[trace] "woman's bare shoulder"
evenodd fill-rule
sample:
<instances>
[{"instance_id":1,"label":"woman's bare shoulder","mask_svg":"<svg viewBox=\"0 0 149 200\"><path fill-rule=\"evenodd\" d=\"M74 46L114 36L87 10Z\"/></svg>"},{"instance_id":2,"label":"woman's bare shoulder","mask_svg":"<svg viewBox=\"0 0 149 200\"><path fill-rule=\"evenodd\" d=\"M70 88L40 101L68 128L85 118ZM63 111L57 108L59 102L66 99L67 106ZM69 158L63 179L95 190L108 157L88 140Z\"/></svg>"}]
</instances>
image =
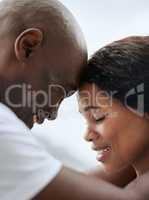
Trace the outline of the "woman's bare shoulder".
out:
<instances>
[{"instance_id":1,"label":"woman's bare shoulder","mask_svg":"<svg viewBox=\"0 0 149 200\"><path fill-rule=\"evenodd\" d=\"M141 200L148 200L149 196L149 172L146 173L137 178L124 188L127 190L134 190L135 193L139 195L137 196L139 196Z\"/></svg>"}]
</instances>

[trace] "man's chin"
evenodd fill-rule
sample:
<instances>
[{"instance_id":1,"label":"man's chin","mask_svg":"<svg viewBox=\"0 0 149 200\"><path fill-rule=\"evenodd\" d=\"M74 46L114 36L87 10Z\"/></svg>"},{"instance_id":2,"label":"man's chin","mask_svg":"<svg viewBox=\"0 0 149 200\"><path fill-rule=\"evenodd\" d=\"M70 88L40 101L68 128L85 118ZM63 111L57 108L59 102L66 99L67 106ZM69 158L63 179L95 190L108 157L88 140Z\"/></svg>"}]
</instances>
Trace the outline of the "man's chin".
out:
<instances>
[{"instance_id":1,"label":"man's chin","mask_svg":"<svg viewBox=\"0 0 149 200\"><path fill-rule=\"evenodd\" d=\"M33 128L34 122L32 118L30 118L26 124L30 130L31 129Z\"/></svg>"},{"instance_id":2,"label":"man's chin","mask_svg":"<svg viewBox=\"0 0 149 200\"><path fill-rule=\"evenodd\" d=\"M33 118L33 125L34 123L41 124L44 122L45 118L41 117L37 116L39 115L34 115Z\"/></svg>"}]
</instances>

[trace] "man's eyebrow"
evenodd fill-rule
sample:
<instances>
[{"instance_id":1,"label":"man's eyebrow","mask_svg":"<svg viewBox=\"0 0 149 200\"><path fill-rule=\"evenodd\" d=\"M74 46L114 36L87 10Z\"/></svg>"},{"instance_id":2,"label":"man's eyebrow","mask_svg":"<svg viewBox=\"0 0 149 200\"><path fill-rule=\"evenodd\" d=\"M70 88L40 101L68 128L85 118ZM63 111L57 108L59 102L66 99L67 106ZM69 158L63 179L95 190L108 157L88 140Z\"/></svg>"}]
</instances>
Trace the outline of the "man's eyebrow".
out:
<instances>
[{"instance_id":1,"label":"man's eyebrow","mask_svg":"<svg viewBox=\"0 0 149 200\"><path fill-rule=\"evenodd\" d=\"M82 111L86 112L92 109L102 109L98 106L88 106L84 107L81 111L80 109L79 112L82 113Z\"/></svg>"}]
</instances>

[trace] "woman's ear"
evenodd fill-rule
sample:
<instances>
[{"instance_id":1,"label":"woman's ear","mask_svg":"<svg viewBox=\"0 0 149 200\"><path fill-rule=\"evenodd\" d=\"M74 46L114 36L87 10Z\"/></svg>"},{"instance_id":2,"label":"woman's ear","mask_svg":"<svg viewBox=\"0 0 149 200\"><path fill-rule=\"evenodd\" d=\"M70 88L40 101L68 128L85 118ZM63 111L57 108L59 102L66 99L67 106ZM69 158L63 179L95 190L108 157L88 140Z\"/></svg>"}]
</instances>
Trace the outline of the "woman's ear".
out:
<instances>
[{"instance_id":1,"label":"woman's ear","mask_svg":"<svg viewBox=\"0 0 149 200\"><path fill-rule=\"evenodd\" d=\"M149 120L149 113L145 113L144 118L145 116L145 119Z\"/></svg>"},{"instance_id":2,"label":"woman's ear","mask_svg":"<svg viewBox=\"0 0 149 200\"><path fill-rule=\"evenodd\" d=\"M16 57L19 61L23 61L23 62L27 59L31 57L41 45L43 40L43 34L41 30L37 28L30 28L21 33L17 38L15 42L15 53Z\"/></svg>"}]
</instances>

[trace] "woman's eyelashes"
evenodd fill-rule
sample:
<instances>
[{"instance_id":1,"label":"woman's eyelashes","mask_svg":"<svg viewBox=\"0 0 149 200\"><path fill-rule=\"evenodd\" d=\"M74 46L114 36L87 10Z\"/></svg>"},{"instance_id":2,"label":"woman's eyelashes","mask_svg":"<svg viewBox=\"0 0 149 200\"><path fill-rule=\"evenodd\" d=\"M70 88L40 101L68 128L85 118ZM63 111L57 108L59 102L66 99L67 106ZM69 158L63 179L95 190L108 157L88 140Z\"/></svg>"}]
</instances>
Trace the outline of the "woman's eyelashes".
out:
<instances>
[{"instance_id":1,"label":"woman's eyelashes","mask_svg":"<svg viewBox=\"0 0 149 200\"><path fill-rule=\"evenodd\" d=\"M106 117L107 116L103 113L100 112L102 111L94 111L96 110L92 111L92 116L93 120L97 123L100 123L104 121Z\"/></svg>"},{"instance_id":2,"label":"woman's eyelashes","mask_svg":"<svg viewBox=\"0 0 149 200\"><path fill-rule=\"evenodd\" d=\"M103 120L104 122L105 116L102 116L102 117L95 119L96 123L101 123Z\"/></svg>"}]
</instances>

